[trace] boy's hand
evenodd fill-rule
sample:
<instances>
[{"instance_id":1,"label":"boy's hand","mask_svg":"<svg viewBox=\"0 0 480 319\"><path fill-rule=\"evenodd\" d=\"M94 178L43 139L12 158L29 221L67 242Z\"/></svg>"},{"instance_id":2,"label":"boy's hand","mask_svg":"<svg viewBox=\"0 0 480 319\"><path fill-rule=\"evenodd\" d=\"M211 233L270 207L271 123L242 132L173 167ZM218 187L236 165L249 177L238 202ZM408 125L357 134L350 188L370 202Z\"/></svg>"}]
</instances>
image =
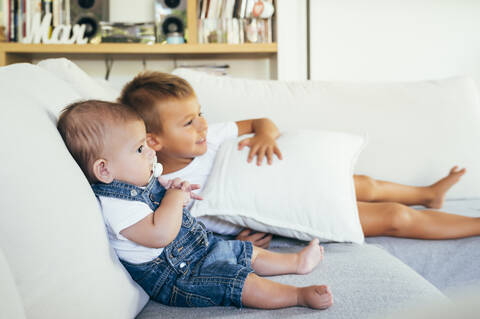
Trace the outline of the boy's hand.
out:
<instances>
[{"instance_id":1,"label":"boy's hand","mask_svg":"<svg viewBox=\"0 0 480 319\"><path fill-rule=\"evenodd\" d=\"M273 161L273 154L277 155L278 159L282 160L282 155L280 151L274 138L266 134L256 134L255 136L241 140L238 145L238 149L241 150L246 146L250 147L250 151L248 157L247 162L252 162L253 158L257 155L257 165L260 166L265 156L267 157L267 161L270 166Z\"/></svg>"},{"instance_id":2,"label":"boy's hand","mask_svg":"<svg viewBox=\"0 0 480 319\"><path fill-rule=\"evenodd\" d=\"M253 233L251 229L245 229L237 235L236 239L239 240L244 241L248 241L252 242L253 245L264 249L268 248L272 238L272 234L268 234L259 232L259 233L254 232Z\"/></svg>"}]
</instances>

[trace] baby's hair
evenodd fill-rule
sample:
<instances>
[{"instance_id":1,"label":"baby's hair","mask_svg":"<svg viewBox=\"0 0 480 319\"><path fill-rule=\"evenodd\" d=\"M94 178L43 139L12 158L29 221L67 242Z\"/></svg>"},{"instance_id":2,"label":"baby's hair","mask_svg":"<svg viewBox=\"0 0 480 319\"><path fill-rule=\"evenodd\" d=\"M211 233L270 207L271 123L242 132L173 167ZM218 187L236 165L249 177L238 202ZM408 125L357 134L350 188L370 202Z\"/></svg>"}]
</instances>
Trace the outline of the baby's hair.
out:
<instances>
[{"instance_id":1,"label":"baby's hair","mask_svg":"<svg viewBox=\"0 0 480 319\"><path fill-rule=\"evenodd\" d=\"M174 75L166 73L149 71L138 74L135 78L125 85L119 98L119 102L133 108L143 118L148 132L160 133L162 128L159 114L157 104L173 99L183 99L195 96L195 92L189 83L184 79Z\"/></svg>"},{"instance_id":2,"label":"baby's hair","mask_svg":"<svg viewBox=\"0 0 480 319\"><path fill-rule=\"evenodd\" d=\"M141 117L130 107L117 103L108 102L97 100L87 100L68 105L60 114L57 124L57 128L65 143L68 149L86 176L90 183L94 183L98 181L93 172L93 164L104 155L105 139L109 125L121 125L134 120L142 121Z\"/></svg>"}]
</instances>

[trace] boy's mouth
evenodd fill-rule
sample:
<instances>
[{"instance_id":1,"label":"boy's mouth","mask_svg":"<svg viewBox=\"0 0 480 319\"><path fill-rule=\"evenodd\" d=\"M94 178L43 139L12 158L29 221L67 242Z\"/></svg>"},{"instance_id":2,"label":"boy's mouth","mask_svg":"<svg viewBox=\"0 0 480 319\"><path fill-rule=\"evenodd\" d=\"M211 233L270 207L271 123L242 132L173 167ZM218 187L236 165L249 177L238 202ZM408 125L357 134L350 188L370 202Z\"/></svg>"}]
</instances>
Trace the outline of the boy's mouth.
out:
<instances>
[{"instance_id":1,"label":"boy's mouth","mask_svg":"<svg viewBox=\"0 0 480 319\"><path fill-rule=\"evenodd\" d=\"M197 144L202 144L206 142L206 138L204 138L200 139L200 140L195 143Z\"/></svg>"}]
</instances>

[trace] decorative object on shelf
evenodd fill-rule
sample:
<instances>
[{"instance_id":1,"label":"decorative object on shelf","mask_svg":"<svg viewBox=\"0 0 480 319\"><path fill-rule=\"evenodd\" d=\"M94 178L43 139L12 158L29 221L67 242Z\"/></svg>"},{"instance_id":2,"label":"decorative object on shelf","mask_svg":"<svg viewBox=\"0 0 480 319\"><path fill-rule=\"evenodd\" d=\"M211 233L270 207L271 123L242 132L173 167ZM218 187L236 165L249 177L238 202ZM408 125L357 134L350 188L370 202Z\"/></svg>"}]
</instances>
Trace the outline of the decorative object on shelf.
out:
<instances>
[{"instance_id":1,"label":"decorative object on shelf","mask_svg":"<svg viewBox=\"0 0 480 319\"><path fill-rule=\"evenodd\" d=\"M268 19L271 18L274 12L274 8L273 3L266 1L258 0L254 5L253 9L252 10L252 16L256 18Z\"/></svg>"},{"instance_id":2,"label":"decorative object on shelf","mask_svg":"<svg viewBox=\"0 0 480 319\"><path fill-rule=\"evenodd\" d=\"M239 44L248 42L251 43L273 43L272 28L272 17L275 11L272 0L199 0L198 20L198 43L220 43Z\"/></svg>"},{"instance_id":3,"label":"decorative object on shelf","mask_svg":"<svg viewBox=\"0 0 480 319\"><path fill-rule=\"evenodd\" d=\"M70 3L70 17L73 24L86 25L85 36L92 42L99 42L101 28L100 27L100 21L109 21L109 0L65 0Z\"/></svg>"},{"instance_id":4,"label":"decorative object on shelf","mask_svg":"<svg viewBox=\"0 0 480 319\"><path fill-rule=\"evenodd\" d=\"M181 44L185 43L184 37L183 33L177 32L170 32L172 33L168 33L166 37L166 42L169 44Z\"/></svg>"},{"instance_id":5,"label":"decorative object on shelf","mask_svg":"<svg viewBox=\"0 0 480 319\"><path fill-rule=\"evenodd\" d=\"M73 28L69 25L59 25L54 28L50 37L50 32L52 17L51 13L46 13L42 20L40 18L40 13L36 13L33 17L30 28L27 32L27 36L23 38L22 43L41 43L49 44L47 43L56 44L85 44L89 41L84 36L87 25L74 25Z\"/></svg>"},{"instance_id":6,"label":"decorative object on shelf","mask_svg":"<svg viewBox=\"0 0 480 319\"><path fill-rule=\"evenodd\" d=\"M112 42L121 43L138 43L151 44L155 43L155 26L153 22L147 23L118 23L100 22L101 36L101 42L106 42L108 43Z\"/></svg>"},{"instance_id":7,"label":"decorative object on shelf","mask_svg":"<svg viewBox=\"0 0 480 319\"><path fill-rule=\"evenodd\" d=\"M6 17L8 22L7 29L7 39L12 42L33 43L64 43L68 44L73 43L82 44L94 39L99 33L99 20L108 19L108 10L109 0L5 0L4 8L8 13Z\"/></svg>"},{"instance_id":8,"label":"decorative object on shelf","mask_svg":"<svg viewBox=\"0 0 480 319\"><path fill-rule=\"evenodd\" d=\"M155 0L154 5L156 32L156 41L161 43L168 42L167 39L168 35L173 33L184 34L187 26L187 0ZM174 40L178 42L178 39Z\"/></svg>"},{"instance_id":9,"label":"decorative object on shelf","mask_svg":"<svg viewBox=\"0 0 480 319\"><path fill-rule=\"evenodd\" d=\"M207 73L218 76L223 76L228 75L228 70L230 69L230 65L226 64L216 65L218 64L200 64L198 65L179 65L178 68L190 69L193 70Z\"/></svg>"}]
</instances>

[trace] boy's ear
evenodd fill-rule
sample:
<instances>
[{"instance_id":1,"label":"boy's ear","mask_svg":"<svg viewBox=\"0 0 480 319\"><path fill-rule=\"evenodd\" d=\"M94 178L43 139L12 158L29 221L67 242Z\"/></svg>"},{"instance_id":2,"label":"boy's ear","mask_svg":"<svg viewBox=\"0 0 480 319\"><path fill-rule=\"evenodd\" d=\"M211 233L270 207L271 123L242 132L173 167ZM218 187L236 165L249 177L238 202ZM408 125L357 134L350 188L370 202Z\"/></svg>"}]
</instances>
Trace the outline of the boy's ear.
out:
<instances>
[{"instance_id":1,"label":"boy's ear","mask_svg":"<svg viewBox=\"0 0 480 319\"><path fill-rule=\"evenodd\" d=\"M157 135L153 133L147 133L146 139L148 147L154 150L155 151L160 151L163 145L162 144L162 139Z\"/></svg>"},{"instance_id":2,"label":"boy's ear","mask_svg":"<svg viewBox=\"0 0 480 319\"><path fill-rule=\"evenodd\" d=\"M106 160L102 159L99 159L94 162L93 168L93 172L95 176L99 181L107 184L111 183L114 179L114 177L108 166L108 164Z\"/></svg>"}]
</instances>

